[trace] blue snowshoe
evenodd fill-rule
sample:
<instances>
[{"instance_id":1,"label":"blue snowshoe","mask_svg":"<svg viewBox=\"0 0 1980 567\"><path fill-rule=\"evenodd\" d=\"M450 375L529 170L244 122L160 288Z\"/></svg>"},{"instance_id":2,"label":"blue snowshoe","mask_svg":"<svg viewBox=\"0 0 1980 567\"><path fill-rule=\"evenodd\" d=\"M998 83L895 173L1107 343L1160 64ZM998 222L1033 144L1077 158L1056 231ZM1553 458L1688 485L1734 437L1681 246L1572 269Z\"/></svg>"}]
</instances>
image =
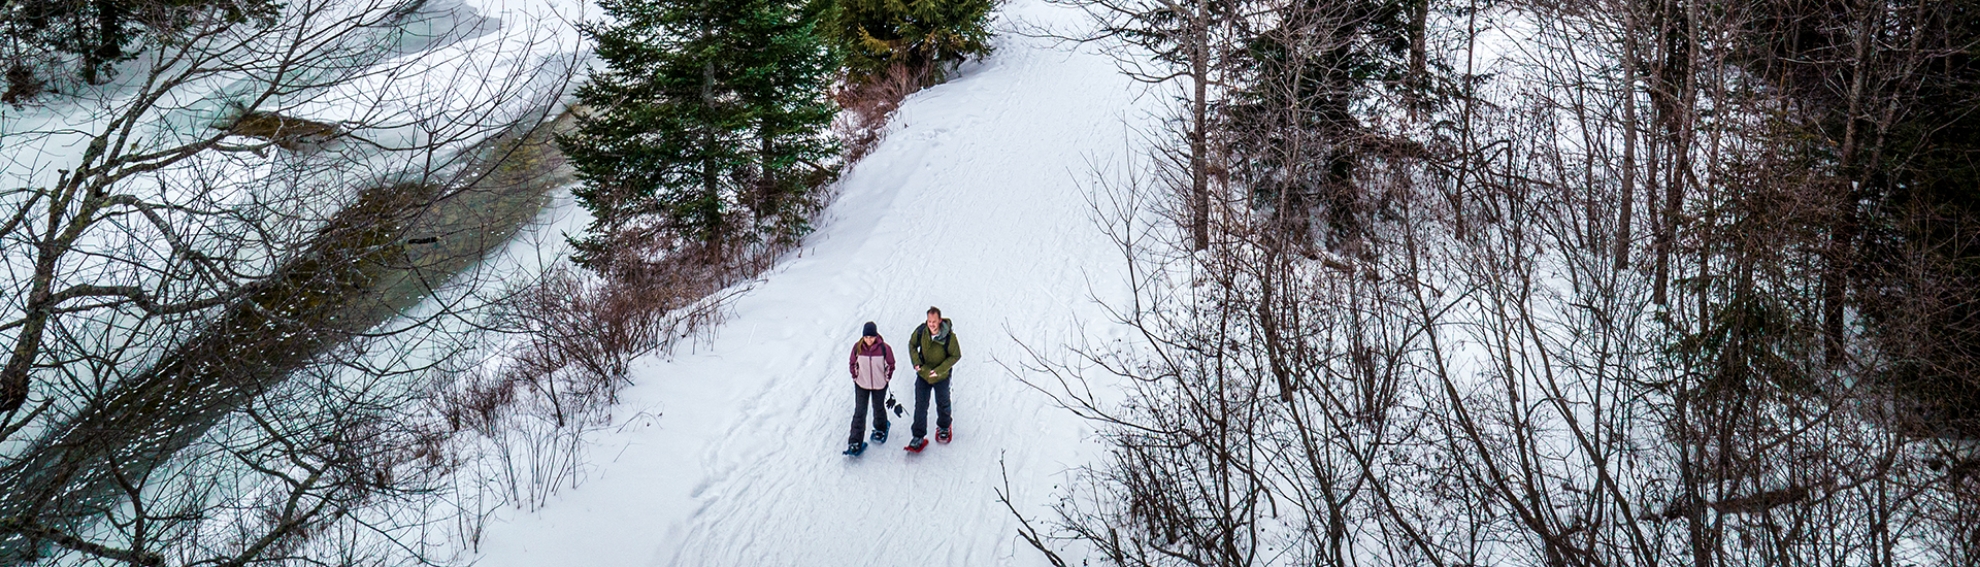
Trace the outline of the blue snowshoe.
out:
<instances>
[{"instance_id":1,"label":"blue snowshoe","mask_svg":"<svg viewBox=\"0 0 1980 567\"><path fill-rule=\"evenodd\" d=\"M855 441L849 443L848 447L842 454L850 456L857 456L861 455L868 445L862 441Z\"/></svg>"},{"instance_id":2,"label":"blue snowshoe","mask_svg":"<svg viewBox=\"0 0 1980 567\"><path fill-rule=\"evenodd\" d=\"M888 431L883 429L877 429L872 432L870 437L873 443L878 444L884 444L888 436Z\"/></svg>"}]
</instances>

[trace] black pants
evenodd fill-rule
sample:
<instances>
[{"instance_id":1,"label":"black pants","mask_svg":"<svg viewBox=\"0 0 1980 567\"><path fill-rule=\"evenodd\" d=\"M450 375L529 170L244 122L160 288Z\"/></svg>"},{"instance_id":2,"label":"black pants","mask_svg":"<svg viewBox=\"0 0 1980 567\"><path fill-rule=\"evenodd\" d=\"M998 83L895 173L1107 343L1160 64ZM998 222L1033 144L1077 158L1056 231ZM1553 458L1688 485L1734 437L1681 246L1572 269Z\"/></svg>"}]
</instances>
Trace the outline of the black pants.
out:
<instances>
[{"instance_id":1,"label":"black pants","mask_svg":"<svg viewBox=\"0 0 1980 567\"><path fill-rule=\"evenodd\" d=\"M885 406L886 389L866 390L855 385L855 412L851 425L849 443L861 441L865 435L865 422L870 400L873 416L872 420L874 430L885 431L890 427Z\"/></svg>"},{"instance_id":2,"label":"black pants","mask_svg":"<svg viewBox=\"0 0 1980 567\"><path fill-rule=\"evenodd\" d=\"M951 408L950 385L953 380L952 373L950 377L932 385L918 377L914 378L915 392L915 416L911 429L912 435L916 438L925 437L927 430L926 423L929 395L932 389L935 398L937 414L936 427L946 429L951 425Z\"/></svg>"}]
</instances>

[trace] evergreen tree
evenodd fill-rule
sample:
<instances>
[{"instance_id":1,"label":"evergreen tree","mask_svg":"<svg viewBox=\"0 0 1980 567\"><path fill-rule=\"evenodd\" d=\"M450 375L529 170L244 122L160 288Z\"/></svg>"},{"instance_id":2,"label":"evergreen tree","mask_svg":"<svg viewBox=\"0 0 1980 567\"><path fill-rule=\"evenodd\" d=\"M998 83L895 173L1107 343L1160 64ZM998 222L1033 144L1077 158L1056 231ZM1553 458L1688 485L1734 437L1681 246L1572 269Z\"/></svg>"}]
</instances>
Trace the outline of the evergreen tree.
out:
<instances>
[{"instance_id":1,"label":"evergreen tree","mask_svg":"<svg viewBox=\"0 0 1980 567\"><path fill-rule=\"evenodd\" d=\"M830 18L833 43L845 56L848 69L857 81L899 63L915 73L930 73L930 79L939 80L943 65L990 52L988 23L994 0L837 0Z\"/></svg>"},{"instance_id":2,"label":"evergreen tree","mask_svg":"<svg viewBox=\"0 0 1980 567\"><path fill-rule=\"evenodd\" d=\"M583 26L606 64L577 93L582 112L575 132L559 141L584 184L575 192L581 204L594 213L594 222L576 242L579 263L600 270L625 251L614 248L737 243L763 238L793 238L803 233L810 188L820 185L832 172L820 164L838 149L826 129L836 111L824 94L837 63L817 33L818 9L792 0L606 0L601 3L612 21Z\"/></svg>"}]
</instances>

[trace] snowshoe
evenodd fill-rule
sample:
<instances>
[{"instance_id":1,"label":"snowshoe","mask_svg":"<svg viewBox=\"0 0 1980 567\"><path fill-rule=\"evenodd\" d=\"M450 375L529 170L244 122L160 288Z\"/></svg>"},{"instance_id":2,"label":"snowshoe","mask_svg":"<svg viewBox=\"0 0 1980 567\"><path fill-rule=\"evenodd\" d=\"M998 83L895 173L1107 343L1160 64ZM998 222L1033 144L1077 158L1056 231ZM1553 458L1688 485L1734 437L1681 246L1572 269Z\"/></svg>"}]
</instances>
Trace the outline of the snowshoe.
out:
<instances>
[{"instance_id":1,"label":"snowshoe","mask_svg":"<svg viewBox=\"0 0 1980 567\"><path fill-rule=\"evenodd\" d=\"M850 442L847 449L842 453L849 456L858 456L863 453L867 446L865 442L859 441Z\"/></svg>"},{"instance_id":2,"label":"snowshoe","mask_svg":"<svg viewBox=\"0 0 1980 567\"><path fill-rule=\"evenodd\" d=\"M936 440L941 443L946 444L951 442L952 438L951 432L949 428L939 428L936 436Z\"/></svg>"},{"instance_id":3,"label":"snowshoe","mask_svg":"<svg viewBox=\"0 0 1980 567\"><path fill-rule=\"evenodd\" d=\"M909 452L917 453L921 452L928 444L927 439L918 437L911 441L904 449Z\"/></svg>"},{"instance_id":4,"label":"snowshoe","mask_svg":"<svg viewBox=\"0 0 1980 567\"><path fill-rule=\"evenodd\" d=\"M888 430L874 430L871 435L872 442L876 444L884 444L888 435Z\"/></svg>"}]
</instances>

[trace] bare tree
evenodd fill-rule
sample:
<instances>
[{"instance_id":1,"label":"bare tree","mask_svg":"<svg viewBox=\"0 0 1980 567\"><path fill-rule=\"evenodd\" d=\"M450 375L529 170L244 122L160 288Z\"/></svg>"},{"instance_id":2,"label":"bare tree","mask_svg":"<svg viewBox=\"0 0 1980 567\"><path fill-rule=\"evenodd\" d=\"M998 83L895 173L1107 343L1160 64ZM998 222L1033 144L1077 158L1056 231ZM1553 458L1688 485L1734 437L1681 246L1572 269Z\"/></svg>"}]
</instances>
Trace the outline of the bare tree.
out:
<instances>
[{"instance_id":1,"label":"bare tree","mask_svg":"<svg viewBox=\"0 0 1980 567\"><path fill-rule=\"evenodd\" d=\"M1408 115L1406 97L1364 99L1345 108L1349 121L1316 120L1327 96L1351 96L1371 74L1328 86L1324 54L1231 67L1225 85L1256 97L1232 96L1211 143L1226 149L1237 195L1326 178L1328 147L1353 147L1357 167L1340 181L1367 199L1353 209L1359 254L1307 254L1281 200L1256 199L1227 213L1202 254L1187 247L1176 211L1189 199L1178 160L1156 161L1153 175L1120 179L1097 189L1134 293L1113 314L1137 339L1134 345L1086 345L1064 360L1043 351L1020 373L1069 408L1102 424L1111 449L1060 502L1055 530L1027 527L1026 539L1055 555L1058 538L1080 542L1114 565L1964 565L1974 558L1974 457L1946 417L1954 389L1919 397L1918 360L1957 360L1960 340L1931 355L1921 351L1961 331L1938 322L1960 309L1940 300L1968 281L1938 259L1973 234L1941 216L1943 237L1891 229L1877 264L1909 274L1851 281L1907 296L1911 324L1832 327L1834 305L1887 309L1863 298L1831 302L1838 243L1872 240L1844 232L1891 198L1865 199L1882 174L1841 169L1847 143L1851 115L1868 156L1883 116L1816 95L1867 72L1865 105L1899 117L1925 112L1902 85L1924 82L1915 64L1946 51L1916 47L1958 32L1924 5L1592 1L1445 5L1431 7L1425 49L1468 61L1456 106L1420 117L1441 126L1425 131L1379 130L1385 116ZM1231 37L1311 55L1361 40L1327 26L1353 16L1344 6L1287 3ZM1834 54L1868 36L1887 53L1817 72L1770 41L1814 41ZM1127 384L1124 400L1094 396L1089 381ZM1635 237L1635 204L1644 203L1650 234ZM1798 37L1765 32L1794 13Z\"/></svg>"},{"instance_id":2,"label":"bare tree","mask_svg":"<svg viewBox=\"0 0 1980 567\"><path fill-rule=\"evenodd\" d=\"M517 176L518 156L540 154L574 64L537 53L550 36L535 32L489 36L501 23L456 5L392 0L287 2L267 20L241 21L189 10L106 85L53 99L39 121L9 122L0 140L9 150L8 220L0 230L10 290L0 334L11 347L0 375L0 491L0 556L13 563L51 556L89 563L238 564L284 559L352 563L426 557L421 498L455 465L440 448L448 431L403 412L476 345L478 313L504 299L441 294L437 312L406 311L438 291L481 286L467 270L534 216L551 181Z\"/></svg>"},{"instance_id":3,"label":"bare tree","mask_svg":"<svg viewBox=\"0 0 1980 567\"><path fill-rule=\"evenodd\" d=\"M1211 178L1219 173L1211 169L1218 160L1211 157L1212 106L1216 105L1222 74L1235 46L1227 39L1230 26L1246 16L1248 2L1233 0L1053 0L1083 9L1097 25L1092 31L1068 39L1114 46L1130 46L1116 57L1125 73L1139 81L1160 84L1186 79L1184 138L1187 142L1187 168L1181 171L1189 181L1186 225L1191 228L1192 246L1199 251L1209 247L1212 200Z\"/></svg>"}]
</instances>

